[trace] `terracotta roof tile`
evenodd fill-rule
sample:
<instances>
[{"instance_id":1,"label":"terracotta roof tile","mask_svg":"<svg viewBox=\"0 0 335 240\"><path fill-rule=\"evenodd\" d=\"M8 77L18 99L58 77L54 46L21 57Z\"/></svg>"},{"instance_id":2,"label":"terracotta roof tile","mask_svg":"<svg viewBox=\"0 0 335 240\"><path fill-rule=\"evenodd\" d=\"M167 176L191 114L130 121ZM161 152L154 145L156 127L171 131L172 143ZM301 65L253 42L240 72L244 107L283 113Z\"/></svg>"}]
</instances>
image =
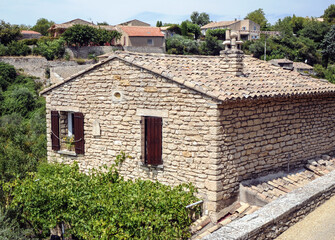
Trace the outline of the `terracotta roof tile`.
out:
<instances>
[{"instance_id":1,"label":"terracotta roof tile","mask_svg":"<svg viewBox=\"0 0 335 240\"><path fill-rule=\"evenodd\" d=\"M244 65L243 71L244 75L239 77L229 74L226 70L225 58L218 56L184 56L160 54L147 54L124 52L116 52L111 57L96 65L100 65L111 60L115 57L158 74L221 101L236 100L240 99L283 96L301 95L306 94L335 93L335 85L325 80L312 78L308 76L304 76L294 71L286 70L263 61L253 58L249 56L245 56L243 61ZM58 86L52 86L40 92L43 94ZM80 75L80 73L64 81L66 82Z\"/></svg>"},{"instance_id":2,"label":"terracotta roof tile","mask_svg":"<svg viewBox=\"0 0 335 240\"><path fill-rule=\"evenodd\" d=\"M27 30L21 30L21 33L24 34L36 34L41 35L41 33L35 31Z\"/></svg>"},{"instance_id":3,"label":"terracotta roof tile","mask_svg":"<svg viewBox=\"0 0 335 240\"><path fill-rule=\"evenodd\" d=\"M164 37L164 35L161 31L159 27L133 26L118 26L121 30L125 32L128 36L133 37L141 36L158 37Z\"/></svg>"}]
</instances>

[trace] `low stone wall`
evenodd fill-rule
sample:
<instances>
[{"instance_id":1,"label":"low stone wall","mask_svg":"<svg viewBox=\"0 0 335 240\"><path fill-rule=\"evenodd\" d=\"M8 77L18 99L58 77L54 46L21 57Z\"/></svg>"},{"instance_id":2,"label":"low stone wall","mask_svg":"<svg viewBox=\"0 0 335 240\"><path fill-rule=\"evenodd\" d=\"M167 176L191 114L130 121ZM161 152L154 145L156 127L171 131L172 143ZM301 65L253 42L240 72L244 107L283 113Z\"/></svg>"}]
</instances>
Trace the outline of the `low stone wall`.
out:
<instances>
[{"instance_id":1,"label":"low stone wall","mask_svg":"<svg viewBox=\"0 0 335 240\"><path fill-rule=\"evenodd\" d=\"M124 47L125 50L131 52L149 53L165 53L165 48L163 47L149 47L145 46L141 47L132 46L131 46Z\"/></svg>"},{"instance_id":2,"label":"low stone wall","mask_svg":"<svg viewBox=\"0 0 335 240\"><path fill-rule=\"evenodd\" d=\"M0 62L4 62L13 65L17 69L22 69L26 74L34 76L40 78L41 81L46 81L46 84L53 83L59 82L59 81L68 77L88 67L93 63L82 65L78 65L77 61L47 61L44 57L32 56L28 56L26 57L0 57ZM46 79L46 73L49 68L50 70L50 79Z\"/></svg>"},{"instance_id":3,"label":"low stone wall","mask_svg":"<svg viewBox=\"0 0 335 240\"><path fill-rule=\"evenodd\" d=\"M203 238L205 240L214 240L218 239L222 240L226 239L249 240L275 239L277 237L291 226L298 222L320 205L335 194L335 171L330 173L313 181L301 188L297 189L278 199L266 205L257 211L239 220L230 223L211 234Z\"/></svg>"},{"instance_id":4,"label":"low stone wall","mask_svg":"<svg viewBox=\"0 0 335 240\"><path fill-rule=\"evenodd\" d=\"M122 47L116 46L87 46L78 48L74 47L69 47L64 50L69 54L71 58L88 58L88 55L94 53L96 56L108 53L110 53L116 50L122 50Z\"/></svg>"},{"instance_id":5,"label":"low stone wall","mask_svg":"<svg viewBox=\"0 0 335 240\"><path fill-rule=\"evenodd\" d=\"M0 62L4 62L12 65L17 69L23 69L26 74L38 77L42 80L45 80L45 75L48 64L48 61L43 57L31 56L27 56L29 57L0 57Z\"/></svg>"}]
</instances>

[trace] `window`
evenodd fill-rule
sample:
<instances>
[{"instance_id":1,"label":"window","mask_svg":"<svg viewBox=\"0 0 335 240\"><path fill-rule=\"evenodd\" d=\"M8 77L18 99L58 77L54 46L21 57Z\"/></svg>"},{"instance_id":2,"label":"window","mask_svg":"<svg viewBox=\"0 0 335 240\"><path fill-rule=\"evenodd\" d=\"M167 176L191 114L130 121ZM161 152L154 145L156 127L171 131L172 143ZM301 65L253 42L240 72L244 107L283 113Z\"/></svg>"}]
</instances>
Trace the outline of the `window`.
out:
<instances>
[{"instance_id":1,"label":"window","mask_svg":"<svg viewBox=\"0 0 335 240\"><path fill-rule=\"evenodd\" d=\"M257 30L256 26L254 26L254 30Z\"/></svg>"},{"instance_id":2,"label":"window","mask_svg":"<svg viewBox=\"0 0 335 240\"><path fill-rule=\"evenodd\" d=\"M246 27L242 27L242 30L246 30Z\"/></svg>"},{"instance_id":3,"label":"window","mask_svg":"<svg viewBox=\"0 0 335 240\"><path fill-rule=\"evenodd\" d=\"M153 39L147 39L147 45L153 45Z\"/></svg>"},{"instance_id":4,"label":"window","mask_svg":"<svg viewBox=\"0 0 335 240\"><path fill-rule=\"evenodd\" d=\"M161 165L162 163L162 118L158 117L154 117L144 116L146 117L142 117L141 124L142 136L142 159L144 163L144 164L153 165Z\"/></svg>"},{"instance_id":5,"label":"window","mask_svg":"<svg viewBox=\"0 0 335 240\"><path fill-rule=\"evenodd\" d=\"M69 147L69 145L74 145L75 153L80 154L84 154L84 117L82 113L77 112L55 111L51 111L51 134L52 150L58 151ZM71 141L72 144L69 144L69 139L73 139Z\"/></svg>"}]
</instances>

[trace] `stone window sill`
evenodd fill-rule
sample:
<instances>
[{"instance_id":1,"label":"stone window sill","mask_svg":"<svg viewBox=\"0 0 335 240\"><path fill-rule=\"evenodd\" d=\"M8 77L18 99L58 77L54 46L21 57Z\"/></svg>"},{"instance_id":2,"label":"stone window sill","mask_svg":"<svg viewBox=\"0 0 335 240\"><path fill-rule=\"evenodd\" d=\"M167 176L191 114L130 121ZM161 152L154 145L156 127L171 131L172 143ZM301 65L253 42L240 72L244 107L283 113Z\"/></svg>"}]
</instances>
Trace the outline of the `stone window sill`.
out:
<instances>
[{"instance_id":1,"label":"stone window sill","mask_svg":"<svg viewBox=\"0 0 335 240\"><path fill-rule=\"evenodd\" d=\"M142 162L139 163L141 164L139 164L141 168L149 169L149 170L153 169L160 170L164 170L164 165L156 165L146 164Z\"/></svg>"},{"instance_id":2,"label":"stone window sill","mask_svg":"<svg viewBox=\"0 0 335 240\"><path fill-rule=\"evenodd\" d=\"M73 151L64 150L60 150L58 151L57 152L57 153L65 155L73 156L77 156L77 154Z\"/></svg>"}]
</instances>

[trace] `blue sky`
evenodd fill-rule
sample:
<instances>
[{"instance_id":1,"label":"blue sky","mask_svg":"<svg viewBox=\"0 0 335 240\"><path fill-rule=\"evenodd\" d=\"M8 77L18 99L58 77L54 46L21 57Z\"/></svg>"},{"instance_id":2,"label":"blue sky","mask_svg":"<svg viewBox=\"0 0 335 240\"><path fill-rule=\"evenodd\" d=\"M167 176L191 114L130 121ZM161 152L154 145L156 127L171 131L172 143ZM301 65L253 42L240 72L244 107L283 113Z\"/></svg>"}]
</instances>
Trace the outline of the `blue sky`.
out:
<instances>
[{"instance_id":1,"label":"blue sky","mask_svg":"<svg viewBox=\"0 0 335 240\"><path fill-rule=\"evenodd\" d=\"M77 18L95 22L107 21L109 24L113 25L136 18L149 23L154 26L157 20L161 20L162 22L177 23L189 18L190 14L195 11L208 13L212 21L243 19L250 12L259 8L263 9L269 22L273 24L280 18L296 14L296 16L308 16L319 17L330 4L334 4L334 0L248 0L168 0L164 1L154 0L129 0L125 1L105 0L0 0L0 19L13 24L21 24L34 25L37 19L44 17L57 23L62 23Z\"/></svg>"}]
</instances>

